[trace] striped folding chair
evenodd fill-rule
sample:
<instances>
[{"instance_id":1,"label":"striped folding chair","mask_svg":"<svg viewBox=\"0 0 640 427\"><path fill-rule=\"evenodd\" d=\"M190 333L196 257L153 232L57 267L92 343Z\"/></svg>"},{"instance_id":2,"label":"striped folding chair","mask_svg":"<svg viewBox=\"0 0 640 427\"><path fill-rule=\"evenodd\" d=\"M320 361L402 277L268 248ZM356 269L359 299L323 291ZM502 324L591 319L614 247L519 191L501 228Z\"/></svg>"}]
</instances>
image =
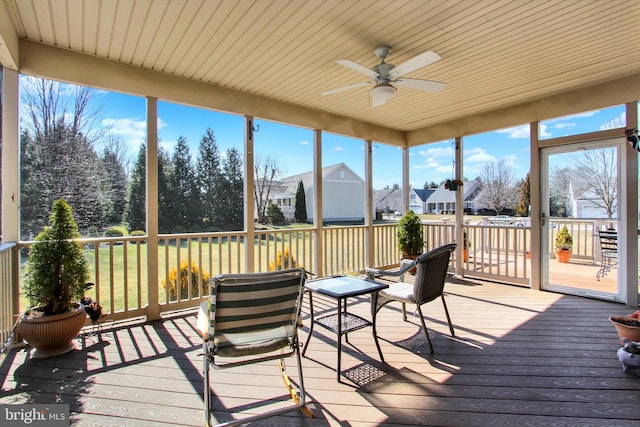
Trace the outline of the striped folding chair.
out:
<instances>
[{"instance_id":1,"label":"striped folding chair","mask_svg":"<svg viewBox=\"0 0 640 427\"><path fill-rule=\"evenodd\" d=\"M201 305L198 317L198 328L203 335L204 371L204 397L206 425L211 426L212 410L212 387L210 383L210 370L212 371L278 359L283 380L293 400L292 404L256 414L252 407L252 415L245 416L217 425L224 426L237 425L299 409L312 418L312 414L305 404L305 394L297 331L299 322L306 273L303 268L292 269L263 273L231 274L218 275L210 281L211 286L210 301ZM284 358L296 355L298 370L298 391L296 391L286 372ZM244 415L231 410L232 415Z\"/></svg>"}]
</instances>

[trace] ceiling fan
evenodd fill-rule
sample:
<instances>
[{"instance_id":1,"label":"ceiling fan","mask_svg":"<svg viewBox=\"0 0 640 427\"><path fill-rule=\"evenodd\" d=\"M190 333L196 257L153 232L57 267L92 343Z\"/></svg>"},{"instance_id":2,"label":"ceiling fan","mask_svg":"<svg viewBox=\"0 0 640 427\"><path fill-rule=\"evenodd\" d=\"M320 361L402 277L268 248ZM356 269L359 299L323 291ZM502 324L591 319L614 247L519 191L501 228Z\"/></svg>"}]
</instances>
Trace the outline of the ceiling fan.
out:
<instances>
[{"instance_id":1,"label":"ceiling fan","mask_svg":"<svg viewBox=\"0 0 640 427\"><path fill-rule=\"evenodd\" d=\"M425 91L437 92L446 87L444 83L427 80L404 78L404 75L431 64L441 59L439 55L432 51L426 51L397 66L384 62L391 51L391 47L383 46L375 49L374 53L380 59L380 63L370 68L364 66L349 60L339 60L335 63L367 75L371 80L367 82L358 83L322 92L321 95L328 95L370 85L374 85L370 91L372 107L380 106L396 95L396 89L391 83L397 85Z\"/></svg>"}]
</instances>

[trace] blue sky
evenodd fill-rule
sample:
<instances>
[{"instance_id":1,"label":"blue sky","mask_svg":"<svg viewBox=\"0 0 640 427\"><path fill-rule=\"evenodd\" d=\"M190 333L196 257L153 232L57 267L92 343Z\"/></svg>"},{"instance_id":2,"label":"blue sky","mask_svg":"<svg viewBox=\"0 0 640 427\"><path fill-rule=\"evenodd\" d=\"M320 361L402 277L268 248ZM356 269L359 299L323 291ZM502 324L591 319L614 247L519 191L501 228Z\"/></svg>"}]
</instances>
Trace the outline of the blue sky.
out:
<instances>
[{"instance_id":1,"label":"blue sky","mask_svg":"<svg viewBox=\"0 0 640 427\"><path fill-rule=\"evenodd\" d=\"M200 139L209 126L214 132L221 153L234 145L243 153L244 119L240 116L184 106L159 100L158 107L158 122L160 145L171 154L179 136L184 136L188 140L194 160L197 154ZM523 178L529 170L529 143L528 124L492 132L464 137L463 141L465 178L475 179L485 164L504 160L512 167L516 178ZM256 155L263 158L269 157L277 162L284 175L293 175L311 170L313 165L313 134L311 130L256 119L255 124L259 129L254 135ZM144 142L146 131L145 119L146 103L144 98L100 91L96 99L101 106L102 124L111 127L112 131L123 138L130 147L131 156L135 158L139 145ZM453 176L454 149L452 140L410 148L410 184L419 189L428 181L440 182ZM611 127L624 127L624 105L588 112L542 122L540 126L540 138L549 138L589 132ZM343 162L364 178L364 145L361 140L325 133L323 137L323 165L327 166ZM383 144L374 142L373 159L373 178L374 190L402 183L402 154L400 149Z\"/></svg>"}]
</instances>

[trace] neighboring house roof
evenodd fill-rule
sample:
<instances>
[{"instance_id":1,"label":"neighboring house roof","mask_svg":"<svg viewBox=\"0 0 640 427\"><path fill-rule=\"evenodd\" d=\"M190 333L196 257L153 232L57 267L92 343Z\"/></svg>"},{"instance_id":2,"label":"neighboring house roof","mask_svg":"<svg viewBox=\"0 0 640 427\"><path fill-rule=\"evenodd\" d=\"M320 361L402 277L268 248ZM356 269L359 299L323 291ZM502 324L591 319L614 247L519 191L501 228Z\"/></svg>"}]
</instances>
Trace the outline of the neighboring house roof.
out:
<instances>
[{"instance_id":1,"label":"neighboring house roof","mask_svg":"<svg viewBox=\"0 0 640 427\"><path fill-rule=\"evenodd\" d=\"M429 203L455 203L456 199L456 192L448 190L442 184L430 195L427 201ZM472 201L476 197L479 191L481 183L473 179L473 181L465 181L462 186L463 192L463 201Z\"/></svg>"},{"instance_id":2,"label":"neighboring house roof","mask_svg":"<svg viewBox=\"0 0 640 427\"><path fill-rule=\"evenodd\" d=\"M307 191L312 188L314 183L313 176L313 171L303 173L289 176L279 180L284 190L283 192L295 194L297 191L298 182L302 181L306 192ZM361 182L365 182L357 174L344 163L337 163L339 164L332 165L322 168L321 174L323 181L334 173L342 169L350 175L350 179Z\"/></svg>"},{"instance_id":3,"label":"neighboring house roof","mask_svg":"<svg viewBox=\"0 0 640 427\"><path fill-rule=\"evenodd\" d=\"M437 190L434 188L431 188L427 189L413 189L413 191L423 203L427 202L428 198Z\"/></svg>"}]
</instances>

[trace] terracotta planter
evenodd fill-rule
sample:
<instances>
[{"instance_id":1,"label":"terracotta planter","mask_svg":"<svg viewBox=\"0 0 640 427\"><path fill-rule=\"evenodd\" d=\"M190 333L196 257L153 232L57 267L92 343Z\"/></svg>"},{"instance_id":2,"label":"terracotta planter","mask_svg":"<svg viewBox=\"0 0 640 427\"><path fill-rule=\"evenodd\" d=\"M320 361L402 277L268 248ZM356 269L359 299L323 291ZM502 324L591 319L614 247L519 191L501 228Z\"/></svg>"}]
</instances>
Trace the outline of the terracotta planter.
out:
<instances>
[{"instance_id":1,"label":"terracotta planter","mask_svg":"<svg viewBox=\"0 0 640 427\"><path fill-rule=\"evenodd\" d=\"M623 338L627 338L633 341L640 341L640 326L633 326L636 325L640 325L637 318L623 317L609 317L609 319L615 327L619 337L621 344L624 345Z\"/></svg>"},{"instance_id":2,"label":"terracotta planter","mask_svg":"<svg viewBox=\"0 0 640 427\"><path fill-rule=\"evenodd\" d=\"M468 249L463 249L463 260L464 262L468 262Z\"/></svg>"},{"instance_id":3,"label":"terracotta planter","mask_svg":"<svg viewBox=\"0 0 640 427\"><path fill-rule=\"evenodd\" d=\"M36 350L31 357L34 358L45 358L60 355L68 352L76 348L73 340L84 325L86 320L86 314L83 306L80 306L75 309L66 313L56 315L40 317L33 317L23 316L18 327L18 332L27 343Z\"/></svg>"},{"instance_id":4,"label":"terracotta planter","mask_svg":"<svg viewBox=\"0 0 640 427\"><path fill-rule=\"evenodd\" d=\"M564 263L568 263L570 259L572 252L571 250L558 249L556 252L556 258L559 262Z\"/></svg>"},{"instance_id":5,"label":"terracotta planter","mask_svg":"<svg viewBox=\"0 0 640 427\"><path fill-rule=\"evenodd\" d=\"M402 253L401 260L406 259L414 260L419 257L419 253L418 255L409 255L406 253ZM414 275L416 274L416 267L414 267L409 270L409 274Z\"/></svg>"}]
</instances>

